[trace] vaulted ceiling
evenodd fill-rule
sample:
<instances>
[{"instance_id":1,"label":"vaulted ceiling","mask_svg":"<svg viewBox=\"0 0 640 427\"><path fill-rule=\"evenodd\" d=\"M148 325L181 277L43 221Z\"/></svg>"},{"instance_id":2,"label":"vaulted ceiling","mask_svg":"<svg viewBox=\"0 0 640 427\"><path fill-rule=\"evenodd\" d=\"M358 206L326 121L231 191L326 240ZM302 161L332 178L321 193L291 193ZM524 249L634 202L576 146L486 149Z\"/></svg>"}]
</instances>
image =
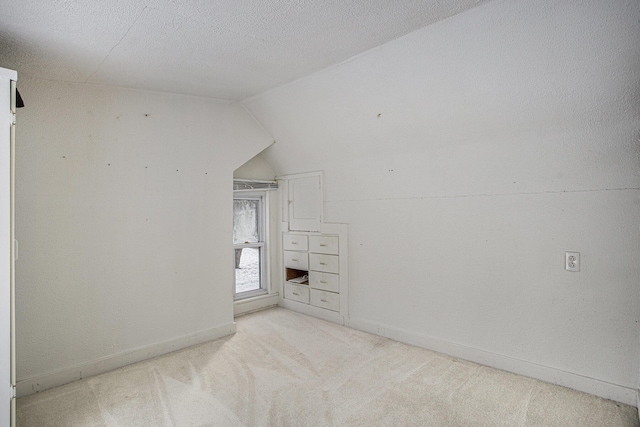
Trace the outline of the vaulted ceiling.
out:
<instances>
[{"instance_id":1,"label":"vaulted ceiling","mask_svg":"<svg viewBox=\"0 0 640 427\"><path fill-rule=\"evenodd\" d=\"M110 85L149 90L197 95L228 100L241 100L316 72L420 28L479 5L484 0L296 0L47 0L7 0L0 9L0 67L18 69L21 76L80 83Z\"/></svg>"}]
</instances>

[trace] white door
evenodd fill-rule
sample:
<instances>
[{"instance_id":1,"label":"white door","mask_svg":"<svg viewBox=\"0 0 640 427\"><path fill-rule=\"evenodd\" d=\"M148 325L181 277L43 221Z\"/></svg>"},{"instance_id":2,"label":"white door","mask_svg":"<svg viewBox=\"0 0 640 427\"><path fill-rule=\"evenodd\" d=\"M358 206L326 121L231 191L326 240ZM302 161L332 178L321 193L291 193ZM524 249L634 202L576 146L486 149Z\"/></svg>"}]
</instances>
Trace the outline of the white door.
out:
<instances>
[{"instance_id":1,"label":"white door","mask_svg":"<svg viewBox=\"0 0 640 427\"><path fill-rule=\"evenodd\" d=\"M0 426L15 425L15 405L14 392L15 378L13 360L13 335L12 331L13 303L13 237L12 168L13 140L15 120L15 82L17 78L17 72L0 68Z\"/></svg>"},{"instance_id":2,"label":"white door","mask_svg":"<svg viewBox=\"0 0 640 427\"><path fill-rule=\"evenodd\" d=\"M322 199L321 174L309 174L307 175L288 179L289 222L289 229L297 231L319 231L322 220L322 215L323 203Z\"/></svg>"}]
</instances>

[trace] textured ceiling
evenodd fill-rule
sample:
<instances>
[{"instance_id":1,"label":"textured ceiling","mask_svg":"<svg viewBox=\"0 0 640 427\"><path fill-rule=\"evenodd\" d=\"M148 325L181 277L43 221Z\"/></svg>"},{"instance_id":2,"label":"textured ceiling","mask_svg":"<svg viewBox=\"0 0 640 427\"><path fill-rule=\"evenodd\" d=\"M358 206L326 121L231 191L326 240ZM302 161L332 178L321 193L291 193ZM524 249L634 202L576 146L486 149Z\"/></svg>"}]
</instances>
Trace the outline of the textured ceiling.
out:
<instances>
[{"instance_id":1,"label":"textured ceiling","mask_svg":"<svg viewBox=\"0 0 640 427\"><path fill-rule=\"evenodd\" d=\"M310 74L417 29L473 7L483 0L314 0L101 0L7 0L0 9L0 66L19 70L20 75L55 80L119 86L196 95L233 100L240 100Z\"/></svg>"}]
</instances>

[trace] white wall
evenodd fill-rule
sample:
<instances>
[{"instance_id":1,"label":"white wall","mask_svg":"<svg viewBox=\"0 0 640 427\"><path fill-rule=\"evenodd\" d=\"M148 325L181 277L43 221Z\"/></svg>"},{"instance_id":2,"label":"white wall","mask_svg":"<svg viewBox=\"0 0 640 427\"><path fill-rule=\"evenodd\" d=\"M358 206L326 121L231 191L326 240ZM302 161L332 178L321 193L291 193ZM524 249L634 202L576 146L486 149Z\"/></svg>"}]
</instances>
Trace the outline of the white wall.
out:
<instances>
[{"instance_id":1,"label":"white wall","mask_svg":"<svg viewBox=\"0 0 640 427\"><path fill-rule=\"evenodd\" d=\"M261 154L280 175L322 169L325 173L325 220L349 223L350 315L355 325L459 353L474 359L635 404L639 362L639 271L640 177L638 140L640 61L640 13L634 1L533 2L496 0L415 32L330 69L244 102L278 142ZM579 273L564 272L564 251L580 251L583 263Z\"/></svg>"},{"instance_id":2,"label":"white wall","mask_svg":"<svg viewBox=\"0 0 640 427\"><path fill-rule=\"evenodd\" d=\"M13 117L11 82L17 79L16 71L0 68L0 186L0 341L0 384L4 384L0 389L0 425L10 425L11 419L12 396L11 387L14 383L13 372L13 358L11 342L12 328L12 313L11 293L13 256L11 248L13 241L11 222L12 187L11 164L11 140Z\"/></svg>"},{"instance_id":3,"label":"white wall","mask_svg":"<svg viewBox=\"0 0 640 427\"><path fill-rule=\"evenodd\" d=\"M232 171L273 142L240 105L204 98L46 81L21 79L19 87L27 106L18 113L16 236L21 245L17 267L17 338L18 380L32 387L24 393L106 368L233 331L232 276Z\"/></svg>"},{"instance_id":4,"label":"white wall","mask_svg":"<svg viewBox=\"0 0 640 427\"><path fill-rule=\"evenodd\" d=\"M235 178L253 180L274 180L277 175L269 163L260 156L257 155L235 170L233 174Z\"/></svg>"}]
</instances>

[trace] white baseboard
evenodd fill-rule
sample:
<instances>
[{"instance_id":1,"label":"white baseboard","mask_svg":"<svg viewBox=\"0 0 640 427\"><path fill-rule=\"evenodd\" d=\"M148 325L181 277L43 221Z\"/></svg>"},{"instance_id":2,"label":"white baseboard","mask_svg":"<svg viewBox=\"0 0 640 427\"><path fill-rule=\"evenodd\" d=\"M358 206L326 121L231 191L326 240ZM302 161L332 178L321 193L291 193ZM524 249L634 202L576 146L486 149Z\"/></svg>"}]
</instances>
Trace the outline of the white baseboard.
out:
<instances>
[{"instance_id":1,"label":"white baseboard","mask_svg":"<svg viewBox=\"0 0 640 427\"><path fill-rule=\"evenodd\" d=\"M279 305L285 308L308 315L341 325L344 325L344 317L338 313L306 304L280 298Z\"/></svg>"},{"instance_id":2,"label":"white baseboard","mask_svg":"<svg viewBox=\"0 0 640 427\"><path fill-rule=\"evenodd\" d=\"M77 380L106 372L134 363L192 346L224 337L236 333L236 327L235 322L173 339L128 351L103 357L96 360L83 363L70 367L24 379L18 380L17 385L17 396L20 397L66 384Z\"/></svg>"},{"instance_id":3,"label":"white baseboard","mask_svg":"<svg viewBox=\"0 0 640 427\"><path fill-rule=\"evenodd\" d=\"M278 305L278 293L274 294L261 295L256 297L239 300L234 302L234 316L238 316L267 308Z\"/></svg>"},{"instance_id":4,"label":"white baseboard","mask_svg":"<svg viewBox=\"0 0 640 427\"><path fill-rule=\"evenodd\" d=\"M634 406L639 405L640 399L637 390L580 375L490 352L403 330L356 318L348 318L344 320L346 326L363 331L427 349L462 359L551 383L592 394L601 397Z\"/></svg>"}]
</instances>

